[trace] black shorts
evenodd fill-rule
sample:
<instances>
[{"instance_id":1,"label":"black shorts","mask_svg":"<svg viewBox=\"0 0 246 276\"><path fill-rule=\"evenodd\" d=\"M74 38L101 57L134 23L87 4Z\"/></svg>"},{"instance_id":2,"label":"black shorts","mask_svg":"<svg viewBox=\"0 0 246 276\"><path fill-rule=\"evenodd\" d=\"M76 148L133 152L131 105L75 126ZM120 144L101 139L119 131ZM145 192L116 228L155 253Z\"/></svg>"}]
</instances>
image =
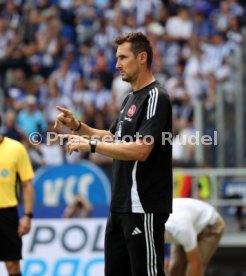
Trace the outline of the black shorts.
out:
<instances>
[{"instance_id":1,"label":"black shorts","mask_svg":"<svg viewBox=\"0 0 246 276\"><path fill-rule=\"evenodd\" d=\"M105 239L105 276L164 276L164 266L163 262L164 250L164 235L165 227L164 225L169 215L167 214L158 214L148 213L144 214L136 213L130 213L126 214L122 213L110 213L107 223Z\"/></svg>"},{"instance_id":2,"label":"black shorts","mask_svg":"<svg viewBox=\"0 0 246 276\"><path fill-rule=\"evenodd\" d=\"M22 257L21 250L22 252L22 240L18 235L18 231L19 219L18 212L16 207L13 207L9 208L0 208L0 261L7 261L20 260Z\"/></svg>"}]
</instances>

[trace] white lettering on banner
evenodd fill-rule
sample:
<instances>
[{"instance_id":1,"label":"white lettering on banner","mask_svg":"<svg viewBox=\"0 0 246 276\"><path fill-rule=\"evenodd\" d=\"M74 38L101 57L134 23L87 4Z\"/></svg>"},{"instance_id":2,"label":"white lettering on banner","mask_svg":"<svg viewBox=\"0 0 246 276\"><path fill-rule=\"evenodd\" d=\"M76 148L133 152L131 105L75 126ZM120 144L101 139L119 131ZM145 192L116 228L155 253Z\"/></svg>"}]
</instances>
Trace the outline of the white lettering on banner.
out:
<instances>
[{"instance_id":1,"label":"white lettering on banner","mask_svg":"<svg viewBox=\"0 0 246 276\"><path fill-rule=\"evenodd\" d=\"M24 261L22 261L22 270L23 276L59 276L63 275L70 276L95 276L104 275L104 236L106 223L106 219L60 219L50 220L46 219L42 220L41 219L37 220L34 219L32 225L31 233L23 237L23 253Z\"/></svg>"},{"instance_id":2,"label":"white lettering on banner","mask_svg":"<svg viewBox=\"0 0 246 276\"><path fill-rule=\"evenodd\" d=\"M43 187L44 191L44 204L48 206L56 206L59 204L59 200L63 185L63 179L61 178L59 178L54 181L48 180L44 181Z\"/></svg>"},{"instance_id":3,"label":"white lettering on banner","mask_svg":"<svg viewBox=\"0 0 246 276\"><path fill-rule=\"evenodd\" d=\"M75 190L76 183L78 183L78 193L85 196L87 199L88 197L89 187L93 182L95 177L91 174L84 174L77 180L76 176L71 176L66 179L59 178L53 181L49 180L44 181L43 187L44 191L44 205L49 206L58 206L60 199L61 196L63 195L64 200L66 204L70 204L73 200L75 196L77 193Z\"/></svg>"},{"instance_id":4,"label":"white lettering on banner","mask_svg":"<svg viewBox=\"0 0 246 276\"><path fill-rule=\"evenodd\" d=\"M64 201L68 204L70 204L72 201L74 197L74 191L73 193L76 183L76 177L72 176L71 176L69 177L68 177L64 186Z\"/></svg>"},{"instance_id":5,"label":"white lettering on banner","mask_svg":"<svg viewBox=\"0 0 246 276\"><path fill-rule=\"evenodd\" d=\"M89 186L93 183L94 179L94 176L91 174L85 174L84 176L79 178L78 185L78 190L79 194L83 195L87 198L90 196L88 196L89 194Z\"/></svg>"}]
</instances>

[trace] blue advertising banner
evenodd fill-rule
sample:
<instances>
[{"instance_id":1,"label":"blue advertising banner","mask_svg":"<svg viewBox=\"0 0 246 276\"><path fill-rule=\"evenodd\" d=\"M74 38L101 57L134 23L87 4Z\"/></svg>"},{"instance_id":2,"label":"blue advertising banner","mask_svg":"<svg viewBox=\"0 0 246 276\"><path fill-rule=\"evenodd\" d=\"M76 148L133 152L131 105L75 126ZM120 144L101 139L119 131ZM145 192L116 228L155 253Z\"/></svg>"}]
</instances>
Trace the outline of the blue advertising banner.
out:
<instances>
[{"instance_id":1,"label":"blue advertising banner","mask_svg":"<svg viewBox=\"0 0 246 276\"><path fill-rule=\"evenodd\" d=\"M83 161L79 164L66 164L59 166L54 166L42 168L37 171L34 179L35 193L35 217L60 217L62 212L67 205L71 204L75 196L79 194L83 196L89 200L95 208L94 209L94 216L102 216L98 213L105 213L105 209L107 209L109 204L111 193L109 179L101 169L96 165L87 161Z\"/></svg>"}]
</instances>

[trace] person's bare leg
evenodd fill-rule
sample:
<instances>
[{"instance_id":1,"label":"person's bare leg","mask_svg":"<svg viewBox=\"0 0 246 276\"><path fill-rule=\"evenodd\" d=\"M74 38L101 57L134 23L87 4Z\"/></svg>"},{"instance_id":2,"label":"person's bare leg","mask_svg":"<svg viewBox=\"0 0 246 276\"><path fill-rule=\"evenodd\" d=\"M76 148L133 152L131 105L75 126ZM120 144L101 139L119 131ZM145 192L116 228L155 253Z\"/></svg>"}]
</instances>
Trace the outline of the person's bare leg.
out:
<instances>
[{"instance_id":1,"label":"person's bare leg","mask_svg":"<svg viewBox=\"0 0 246 276\"><path fill-rule=\"evenodd\" d=\"M201 233L198 237L198 244L200 251L204 267L204 272L206 269L207 265L217 249L219 245L220 240L224 230L224 223L221 217L219 217L214 225L207 227Z\"/></svg>"},{"instance_id":2,"label":"person's bare leg","mask_svg":"<svg viewBox=\"0 0 246 276\"><path fill-rule=\"evenodd\" d=\"M6 261L5 263L7 270L10 276L11 275L21 275L20 270L20 265L19 260L16 260L12 261Z\"/></svg>"}]
</instances>

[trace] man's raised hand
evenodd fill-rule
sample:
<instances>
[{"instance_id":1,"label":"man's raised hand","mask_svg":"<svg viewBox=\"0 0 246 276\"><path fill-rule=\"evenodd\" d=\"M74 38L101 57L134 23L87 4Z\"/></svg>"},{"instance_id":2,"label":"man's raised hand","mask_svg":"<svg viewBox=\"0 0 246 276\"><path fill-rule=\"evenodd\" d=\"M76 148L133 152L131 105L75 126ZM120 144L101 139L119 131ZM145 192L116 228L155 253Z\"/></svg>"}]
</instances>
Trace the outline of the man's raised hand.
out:
<instances>
[{"instance_id":1,"label":"man's raised hand","mask_svg":"<svg viewBox=\"0 0 246 276\"><path fill-rule=\"evenodd\" d=\"M55 122L54 127L55 129L58 125L59 124L64 125L72 130L77 128L79 123L73 116L73 113L69 110L65 108L58 106L56 106L57 110L61 111L60 112L57 117Z\"/></svg>"}]
</instances>

